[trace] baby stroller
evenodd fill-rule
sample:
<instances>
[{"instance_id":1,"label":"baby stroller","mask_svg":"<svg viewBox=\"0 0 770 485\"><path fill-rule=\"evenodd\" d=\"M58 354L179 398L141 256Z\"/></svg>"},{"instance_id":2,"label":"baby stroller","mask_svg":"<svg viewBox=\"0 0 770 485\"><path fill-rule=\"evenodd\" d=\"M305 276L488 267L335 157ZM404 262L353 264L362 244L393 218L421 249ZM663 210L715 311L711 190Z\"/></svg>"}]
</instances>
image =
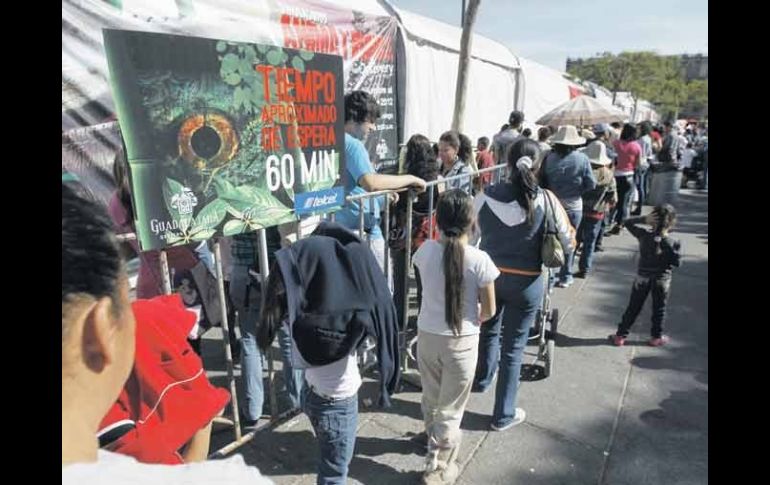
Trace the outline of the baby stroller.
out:
<instances>
[{"instance_id":1,"label":"baby stroller","mask_svg":"<svg viewBox=\"0 0 770 485\"><path fill-rule=\"evenodd\" d=\"M557 333L559 317L559 311L555 308L551 308L550 296L551 290L548 283L550 278L552 269L546 269L544 281L545 288L541 307L537 312L533 327L530 331L530 340L536 340L538 348L537 360L542 361L544 365L544 377L548 377L552 374L555 350L555 338Z\"/></svg>"}]
</instances>

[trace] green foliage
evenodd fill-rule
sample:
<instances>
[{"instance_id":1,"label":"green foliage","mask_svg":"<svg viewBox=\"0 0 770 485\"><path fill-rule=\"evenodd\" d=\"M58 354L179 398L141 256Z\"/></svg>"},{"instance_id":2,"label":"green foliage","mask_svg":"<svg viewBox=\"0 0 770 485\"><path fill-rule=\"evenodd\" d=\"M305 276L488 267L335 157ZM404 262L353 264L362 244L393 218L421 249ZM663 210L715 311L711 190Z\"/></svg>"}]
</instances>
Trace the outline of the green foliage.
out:
<instances>
[{"instance_id":1,"label":"green foliage","mask_svg":"<svg viewBox=\"0 0 770 485\"><path fill-rule=\"evenodd\" d=\"M697 81L686 83L677 58L659 55L648 51L624 52L617 55L607 52L573 65L568 69L570 74L582 79L592 81L609 89L614 93L625 91L638 99L645 99L653 103L664 118L678 115L679 111L687 104L696 110L708 102L707 82Z\"/></svg>"}]
</instances>

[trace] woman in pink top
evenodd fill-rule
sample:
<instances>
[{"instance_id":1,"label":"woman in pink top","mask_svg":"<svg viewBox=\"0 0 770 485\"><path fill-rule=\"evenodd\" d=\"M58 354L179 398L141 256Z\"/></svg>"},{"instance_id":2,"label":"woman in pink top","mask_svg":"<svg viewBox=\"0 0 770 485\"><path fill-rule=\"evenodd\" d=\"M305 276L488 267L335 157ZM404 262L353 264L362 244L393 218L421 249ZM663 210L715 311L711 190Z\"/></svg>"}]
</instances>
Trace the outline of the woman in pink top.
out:
<instances>
[{"instance_id":1,"label":"woman in pink top","mask_svg":"<svg viewBox=\"0 0 770 485\"><path fill-rule=\"evenodd\" d=\"M637 141L637 127L632 124L625 124L621 133L620 138L613 143L617 156L614 176L617 184L618 202L610 217L609 222L615 221L615 225L608 234L619 234L623 227L623 222L629 215L634 183L633 177L635 169L640 165L641 148Z\"/></svg>"}]
</instances>

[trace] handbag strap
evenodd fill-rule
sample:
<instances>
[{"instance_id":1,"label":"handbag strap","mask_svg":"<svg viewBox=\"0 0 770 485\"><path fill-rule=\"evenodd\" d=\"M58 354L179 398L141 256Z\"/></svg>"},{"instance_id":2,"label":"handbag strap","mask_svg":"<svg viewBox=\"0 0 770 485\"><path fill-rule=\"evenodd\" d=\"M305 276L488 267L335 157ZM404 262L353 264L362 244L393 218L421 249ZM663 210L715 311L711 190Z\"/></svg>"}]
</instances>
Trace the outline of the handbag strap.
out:
<instances>
[{"instance_id":1,"label":"handbag strap","mask_svg":"<svg viewBox=\"0 0 770 485\"><path fill-rule=\"evenodd\" d=\"M546 207L550 206L550 218L549 216L549 212L546 208L545 213L546 225L546 229L545 233L550 234L556 234L555 225L555 211L552 200L550 196L550 192L546 189L543 189L543 194L545 198L545 202L544 206Z\"/></svg>"}]
</instances>

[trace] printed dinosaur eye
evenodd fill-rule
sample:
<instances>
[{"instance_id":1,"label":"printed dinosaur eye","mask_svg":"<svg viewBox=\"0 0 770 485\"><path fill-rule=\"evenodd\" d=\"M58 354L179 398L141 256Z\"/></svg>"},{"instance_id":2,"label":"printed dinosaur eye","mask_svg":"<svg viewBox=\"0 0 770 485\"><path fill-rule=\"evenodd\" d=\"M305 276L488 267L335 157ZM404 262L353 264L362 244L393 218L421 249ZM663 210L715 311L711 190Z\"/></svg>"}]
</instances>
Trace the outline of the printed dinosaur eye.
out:
<instances>
[{"instance_id":1,"label":"printed dinosaur eye","mask_svg":"<svg viewBox=\"0 0 770 485\"><path fill-rule=\"evenodd\" d=\"M181 157L197 169L216 168L226 165L234 156L238 149L239 144L237 135L230 122L225 116L215 113L207 113L205 114L194 114L187 117L181 124L178 135L178 144Z\"/></svg>"}]
</instances>

